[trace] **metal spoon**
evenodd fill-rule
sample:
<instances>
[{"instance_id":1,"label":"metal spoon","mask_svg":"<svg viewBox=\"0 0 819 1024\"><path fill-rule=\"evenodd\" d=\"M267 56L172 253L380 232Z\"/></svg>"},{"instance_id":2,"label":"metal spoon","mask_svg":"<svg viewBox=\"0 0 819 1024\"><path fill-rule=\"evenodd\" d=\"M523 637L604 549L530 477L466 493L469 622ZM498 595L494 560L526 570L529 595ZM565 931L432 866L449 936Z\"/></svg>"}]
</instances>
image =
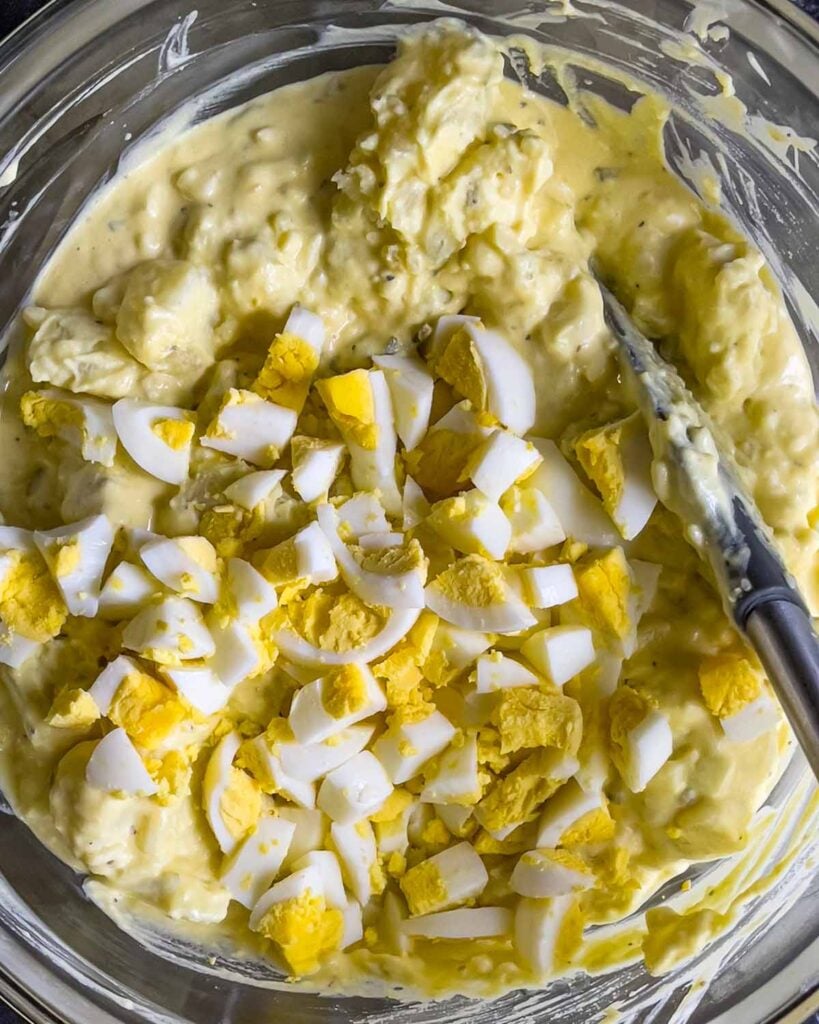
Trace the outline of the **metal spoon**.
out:
<instances>
[{"instance_id":1,"label":"metal spoon","mask_svg":"<svg viewBox=\"0 0 819 1024\"><path fill-rule=\"evenodd\" d=\"M814 773L819 780L819 643L806 605L792 576L787 572L752 498L746 492L730 459L720 450L710 421L675 369L661 358L652 343L638 331L623 306L600 281L606 322L618 343L623 368L634 383L638 404L647 424L654 457L653 474L661 501L682 519L688 538L711 566L729 616L757 653Z\"/></svg>"}]
</instances>

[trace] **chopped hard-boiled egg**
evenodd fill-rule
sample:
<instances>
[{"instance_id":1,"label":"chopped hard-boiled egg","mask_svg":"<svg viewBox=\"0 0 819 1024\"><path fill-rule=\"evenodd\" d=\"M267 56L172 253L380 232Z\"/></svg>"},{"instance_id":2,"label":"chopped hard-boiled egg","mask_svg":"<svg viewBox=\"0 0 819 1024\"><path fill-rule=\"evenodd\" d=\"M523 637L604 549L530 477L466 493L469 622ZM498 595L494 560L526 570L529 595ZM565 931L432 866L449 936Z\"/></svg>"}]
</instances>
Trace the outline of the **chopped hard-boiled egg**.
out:
<instances>
[{"instance_id":1,"label":"chopped hard-boiled egg","mask_svg":"<svg viewBox=\"0 0 819 1024\"><path fill-rule=\"evenodd\" d=\"M293 410L267 401L254 392L233 388L227 392L215 417L200 440L201 445L242 459L263 468L269 468L275 463L290 440L296 425L297 415Z\"/></svg>"},{"instance_id":2,"label":"chopped hard-boiled egg","mask_svg":"<svg viewBox=\"0 0 819 1024\"><path fill-rule=\"evenodd\" d=\"M225 488L224 493L225 498L247 510L251 511L270 498L277 496L281 490L281 482L286 474L284 470L274 469L256 471L244 475Z\"/></svg>"},{"instance_id":3,"label":"chopped hard-boiled egg","mask_svg":"<svg viewBox=\"0 0 819 1024\"><path fill-rule=\"evenodd\" d=\"M658 502L651 479L652 449L641 415L635 413L625 419L585 433L575 442L575 453L582 467L601 495L604 507L625 539L630 540L637 536L646 524Z\"/></svg>"},{"instance_id":4,"label":"chopped hard-boiled egg","mask_svg":"<svg viewBox=\"0 0 819 1024\"><path fill-rule=\"evenodd\" d=\"M239 558L227 559L222 598L229 617L234 617L246 625L253 625L277 607L278 601L276 591L266 579L249 563Z\"/></svg>"},{"instance_id":5,"label":"chopped hard-boiled egg","mask_svg":"<svg viewBox=\"0 0 819 1024\"><path fill-rule=\"evenodd\" d=\"M421 720L408 722L393 721L388 730L374 743L373 752L384 767L393 784L399 785L414 777L423 769L424 765L448 746L456 731L453 725L437 710Z\"/></svg>"},{"instance_id":6,"label":"chopped hard-boiled egg","mask_svg":"<svg viewBox=\"0 0 819 1024\"><path fill-rule=\"evenodd\" d=\"M309 782L314 782L352 758L366 747L374 731L374 725L361 722L334 734L324 741L306 744L296 742L281 742L278 746L278 753L283 770L293 778Z\"/></svg>"},{"instance_id":7,"label":"chopped hard-boiled egg","mask_svg":"<svg viewBox=\"0 0 819 1024\"><path fill-rule=\"evenodd\" d=\"M342 824L336 821L331 825L330 834L333 846L338 855L348 887L360 905L367 905L373 893L373 877L377 862L377 850L375 836L371 823L364 819L355 823Z\"/></svg>"},{"instance_id":8,"label":"chopped hard-boiled egg","mask_svg":"<svg viewBox=\"0 0 819 1024\"><path fill-rule=\"evenodd\" d=\"M100 592L97 615L114 621L132 617L156 596L160 590L157 579L144 568L124 560L116 566L108 576Z\"/></svg>"},{"instance_id":9,"label":"chopped hard-boiled egg","mask_svg":"<svg viewBox=\"0 0 819 1024\"><path fill-rule=\"evenodd\" d=\"M9 527L0 527L1 545L17 545L5 549L0 556L0 615L8 636L43 643L60 633L69 612L63 597L44 558L35 548L32 534ZM24 649L18 644L18 653Z\"/></svg>"},{"instance_id":10,"label":"chopped hard-boiled egg","mask_svg":"<svg viewBox=\"0 0 819 1024\"><path fill-rule=\"evenodd\" d=\"M282 765L281 752L286 743L276 742L266 733L247 742L242 749L242 757L244 762L265 791L275 793L305 809L314 809L316 800L316 788L313 782L291 776Z\"/></svg>"},{"instance_id":11,"label":"chopped hard-boiled egg","mask_svg":"<svg viewBox=\"0 0 819 1024\"><path fill-rule=\"evenodd\" d=\"M626 785L634 793L642 792L671 756L673 749L673 737L667 717L661 711L647 707L638 707L636 701L623 699L630 691L630 687L621 687L616 693L610 704L611 732L613 743L612 757Z\"/></svg>"},{"instance_id":12,"label":"chopped hard-boiled egg","mask_svg":"<svg viewBox=\"0 0 819 1024\"><path fill-rule=\"evenodd\" d=\"M538 899L545 899L568 894L588 888L594 884L595 876L582 859L566 850L543 848L524 853L519 859L511 875L510 884L512 890L521 896Z\"/></svg>"},{"instance_id":13,"label":"chopped hard-boiled egg","mask_svg":"<svg viewBox=\"0 0 819 1024\"><path fill-rule=\"evenodd\" d=\"M424 604L423 586L426 576L427 563L419 543L413 539L400 548L385 549L381 552L364 550L359 557L342 540L339 531L339 516L330 504L321 504L317 510L318 522L331 548L344 579L350 589L368 604L394 608L421 609Z\"/></svg>"},{"instance_id":14,"label":"chopped hard-boiled egg","mask_svg":"<svg viewBox=\"0 0 819 1024\"><path fill-rule=\"evenodd\" d=\"M313 376L318 367L325 340L325 328L320 317L297 304L292 310L281 333L275 337L269 348L264 364L253 385L253 390L264 399L299 413L305 402Z\"/></svg>"},{"instance_id":15,"label":"chopped hard-boiled egg","mask_svg":"<svg viewBox=\"0 0 819 1024\"><path fill-rule=\"evenodd\" d=\"M120 655L104 667L88 689L89 694L95 703L101 715L107 715L116 694L123 681L130 675L139 675L142 671L139 665L131 658Z\"/></svg>"},{"instance_id":16,"label":"chopped hard-boiled egg","mask_svg":"<svg viewBox=\"0 0 819 1024\"><path fill-rule=\"evenodd\" d=\"M180 668L165 666L163 671L173 684L179 694L187 700L189 704L202 714L208 716L220 711L229 702L231 691L209 667Z\"/></svg>"},{"instance_id":17,"label":"chopped hard-boiled egg","mask_svg":"<svg viewBox=\"0 0 819 1024\"><path fill-rule=\"evenodd\" d=\"M80 397L55 389L45 389L38 391L25 392L20 401L23 422L44 438L57 437L79 450L83 459L109 467L113 465L116 452L117 436L110 404L95 399Z\"/></svg>"},{"instance_id":18,"label":"chopped hard-boiled egg","mask_svg":"<svg viewBox=\"0 0 819 1024\"><path fill-rule=\"evenodd\" d=\"M543 459L525 483L530 486L537 487L547 498L567 536L575 540L593 545L612 546L618 542L619 534L597 497L585 486L553 441L536 438L531 441Z\"/></svg>"},{"instance_id":19,"label":"chopped hard-boiled egg","mask_svg":"<svg viewBox=\"0 0 819 1024\"><path fill-rule=\"evenodd\" d=\"M513 592L501 567L480 555L473 554L458 560L440 574L425 589L427 607L446 621L463 629L504 634L517 632L534 626L537 620L523 603Z\"/></svg>"},{"instance_id":20,"label":"chopped hard-boiled egg","mask_svg":"<svg viewBox=\"0 0 819 1024\"><path fill-rule=\"evenodd\" d=\"M537 670L558 687L561 687L585 668L595 661L595 653L591 631L585 627L565 626L545 628L533 634L521 645L521 653Z\"/></svg>"},{"instance_id":21,"label":"chopped hard-boiled egg","mask_svg":"<svg viewBox=\"0 0 819 1024\"><path fill-rule=\"evenodd\" d=\"M189 467L191 446L195 428L191 414L176 407L155 405L123 397L113 405L112 412L113 420L120 443L134 462L146 473L168 484L181 485L187 479Z\"/></svg>"},{"instance_id":22,"label":"chopped hard-boiled egg","mask_svg":"<svg viewBox=\"0 0 819 1024\"><path fill-rule=\"evenodd\" d=\"M206 767L202 785L203 805L208 822L219 846L223 853L231 854L239 843L256 829L261 809L261 795L257 784L249 775L232 765L241 744L239 733L231 732L223 737L211 754Z\"/></svg>"},{"instance_id":23,"label":"chopped hard-boiled egg","mask_svg":"<svg viewBox=\"0 0 819 1024\"><path fill-rule=\"evenodd\" d=\"M326 850L315 850L306 853L292 864L293 870L315 869L321 879L323 894L328 905L341 910L346 906L347 900L345 893L342 872L338 857L334 852Z\"/></svg>"},{"instance_id":24,"label":"chopped hard-boiled egg","mask_svg":"<svg viewBox=\"0 0 819 1024\"><path fill-rule=\"evenodd\" d=\"M376 495L369 492L359 492L337 508L339 533L345 542L358 541L365 535L389 533L391 529L389 521L386 517L384 508Z\"/></svg>"},{"instance_id":25,"label":"chopped hard-boiled egg","mask_svg":"<svg viewBox=\"0 0 819 1024\"><path fill-rule=\"evenodd\" d=\"M35 532L34 540L62 594L69 612L74 615L92 617L97 613L102 575L114 540L114 528L105 515L99 515L45 532Z\"/></svg>"},{"instance_id":26,"label":"chopped hard-boiled egg","mask_svg":"<svg viewBox=\"0 0 819 1024\"><path fill-rule=\"evenodd\" d=\"M479 773L477 739L474 733L466 735L456 735L451 744L436 760L433 771L427 774L424 788L419 796L422 801L439 805L470 805L476 803L480 798L482 788Z\"/></svg>"},{"instance_id":27,"label":"chopped hard-boiled egg","mask_svg":"<svg viewBox=\"0 0 819 1024\"><path fill-rule=\"evenodd\" d=\"M550 899L520 898L515 913L515 945L517 954L525 966L538 977L548 976L560 965L567 962L581 937L583 922L577 907L577 898L571 894Z\"/></svg>"},{"instance_id":28,"label":"chopped hard-boiled egg","mask_svg":"<svg viewBox=\"0 0 819 1024\"><path fill-rule=\"evenodd\" d=\"M533 486L522 486L514 485L502 496L500 506L510 525L510 536L508 547L509 553L526 554L541 551L563 541L566 535L563 527L550 503L541 491Z\"/></svg>"},{"instance_id":29,"label":"chopped hard-boiled egg","mask_svg":"<svg viewBox=\"0 0 819 1024\"><path fill-rule=\"evenodd\" d=\"M479 896L486 886L489 877L482 860L470 843L461 842L421 862L407 871L400 880L400 887L406 899L412 917L427 915L455 907Z\"/></svg>"},{"instance_id":30,"label":"chopped hard-boiled egg","mask_svg":"<svg viewBox=\"0 0 819 1024\"><path fill-rule=\"evenodd\" d=\"M338 568L333 546L319 523L315 522L305 527L296 534L293 539L296 556L297 571L299 578L306 579L315 584L330 582L338 577Z\"/></svg>"},{"instance_id":31,"label":"chopped hard-boiled egg","mask_svg":"<svg viewBox=\"0 0 819 1024\"><path fill-rule=\"evenodd\" d=\"M469 477L477 488L492 501L497 502L508 489L533 472L541 460L541 456L531 443L507 431L498 429L493 431L490 435L472 455L467 467Z\"/></svg>"},{"instance_id":32,"label":"chopped hard-boiled egg","mask_svg":"<svg viewBox=\"0 0 819 1024\"><path fill-rule=\"evenodd\" d=\"M491 647L495 638L490 634L462 629L445 622L438 622L423 667L424 675L437 686L443 686L452 681L481 655Z\"/></svg>"},{"instance_id":33,"label":"chopped hard-boiled egg","mask_svg":"<svg viewBox=\"0 0 819 1024\"><path fill-rule=\"evenodd\" d=\"M123 728L116 728L101 739L95 746L87 763L85 777L89 786L112 793L149 796L157 792L157 786L149 773L136 749Z\"/></svg>"},{"instance_id":34,"label":"chopped hard-boiled egg","mask_svg":"<svg viewBox=\"0 0 819 1024\"><path fill-rule=\"evenodd\" d=\"M326 498L329 490L341 468L345 450L344 444L312 437L296 436L291 441L292 472L291 477L294 490L307 503Z\"/></svg>"},{"instance_id":35,"label":"chopped hard-boiled egg","mask_svg":"<svg viewBox=\"0 0 819 1024\"><path fill-rule=\"evenodd\" d=\"M223 684L231 690L245 679L260 674L275 661L276 651L263 643L259 630L238 620L233 620L226 623L211 622L209 630L214 647L214 651L209 664Z\"/></svg>"},{"instance_id":36,"label":"chopped hard-boiled egg","mask_svg":"<svg viewBox=\"0 0 819 1024\"><path fill-rule=\"evenodd\" d=\"M340 947L344 951L361 940L364 932L362 906L356 899L348 899L346 906L342 909L343 921L343 929Z\"/></svg>"},{"instance_id":37,"label":"chopped hard-boiled egg","mask_svg":"<svg viewBox=\"0 0 819 1024\"><path fill-rule=\"evenodd\" d=\"M0 618L0 664L5 665L13 669L19 668L39 649L40 645L37 641L31 640L10 631L4 622Z\"/></svg>"},{"instance_id":38,"label":"chopped hard-boiled egg","mask_svg":"<svg viewBox=\"0 0 819 1024\"><path fill-rule=\"evenodd\" d=\"M164 585L194 601L209 604L215 603L219 591L217 554L210 542L205 537L195 536L172 537L146 542L140 549L140 557L149 571Z\"/></svg>"},{"instance_id":39,"label":"chopped hard-boiled egg","mask_svg":"<svg viewBox=\"0 0 819 1024\"><path fill-rule=\"evenodd\" d=\"M126 627L121 638L125 647L159 663L173 665L183 661L210 657L215 651L213 639L204 622L196 604L181 597L168 597L158 604L145 607Z\"/></svg>"},{"instance_id":40,"label":"chopped hard-boiled egg","mask_svg":"<svg viewBox=\"0 0 819 1024\"><path fill-rule=\"evenodd\" d=\"M497 651L482 655L476 660L476 693L490 693L500 690L519 687L528 687L537 686L540 681L536 675L519 662Z\"/></svg>"},{"instance_id":41,"label":"chopped hard-boiled egg","mask_svg":"<svg viewBox=\"0 0 819 1024\"><path fill-rule=\"evenodd\" d=\"M369 663L382 656L398 644L406 635L419 618L420 609L399 609L392 612L382 630L364 643L342 650L329 650L318 647L303 638L290 629L285 628L277 630L272 634L272 639L283 655L292 661L302 663L306 666L333 666L349 664L354 662Z\"/></svg>"},{"instance_id":42,"label":"chopped hard-boiled egg","mask_svg":"<svg viewBox=\"0 0 819 1024\"><path fill-rule=\"evenodd\" d=\"M585 791L575 779L570 779L558 792L547 801L539 819L536 843L538 847L554 848L560 845L565 834L582 819L601 810L604 805L604 798L599 790Z\"/></svg>"},{"instance_id":43,"label":"chopped hard-boiled egg","mask_svg":"<svg viewBox=\"0 0 819 1024\"><path fill-rule=\"evenodd\" d=\"M319 743L361 721L386 709L387 703L383 692L368 668L361 664L349 664L339 668L327 675L303 686L294 696L288 721L295 737L301 744L312 744Z\"/></svg>"},{"instance_id":44,"label":"chopped hard-boiled egg","mask_svg":"<svg viewBox=\"0 0 819 1024\"><path fill-rule=\"evenodd\" d=\"M266 890L268 890L278 875L287 856L296 828L292 822L276 814L265 814L260 817L255 831L242 842L225 861L220 878L221 882L230 893L232 898L251 910Z\"/></svg>"},{"instance_id":45,"label":"chopped hard-boiled egg","mask_svg":"<svg viewBox=\"0 0 819 1024\"><path fill-rule=\"evenodd\" d=\"M478 908L461 908L407 919L402 926L405 934L413 938L463 940L498 937L510 934L513 927L513 913L510 909L502 907L480 907Z\"/></svg>"},{"instance_id":46,"label":"chopped hard-boiled egg","mask_svg":"<svg viewBox=\"0 0 819 1024\"><path fill-rule=\"evenodd\" d=\"M506 338L473 322L465 322L434 347L433 370L473 404L474 408L491 416L516 434L525 434L535 422L536 400L532 370L515 348Z\"/></svg>"},{"instance_id":47,"label":"chopped hard-boiled egg","mask_svg":"<svg viewBox=\"0 0 819 1024\"><path fill-rule=\"evenodd\" d=\"M420 486L408 474L405 479L402 503L402 529L407 531L415 527L425 519L430 510L430 505Z\"/></svg>"},{"instance_id":48,"label":"chopped hard-boiled egg","mask_svg":"<svg viewBox=\"0 0 819 1024\"><path fill-rule=\"evenodd\" d=\"M333 821L343 824L353 824L377 811L392 792L393 786L379 760L371 752L364 750L328 774L324 779L319 790L317 804Z\"/></svg>"},{"instance_id":49,"label":"chopped hard-boiled egg","mask_svg":"<svg viewBox=\"0 0 819 1024\"><path fill-rule=\"evenodd\" d=\"M733 742L746 742L756 739L777 727L782 720L781 713L772 699L768 695L764 694L742 706L740 710L721 718L720 723L727 739Z\"/></svg>"},{"instance_id":50,"label":"chopped hard-boiled egg","mask_svg":"<svg viewBox=\"0 0 819 1024\"><path fill-rule=\"evenodd\" d=\"M577 585L571 565L565 564L554 564L556 565L524 567L518 571L523 587L525 598L532 608L545 609L564 604L578 597Z\"/></svg>"},{"instance_id":51,"label":"chopped hard-boiled egg","mask_svg":"<svg viewBox=\"0 0 819 1024\"><path fill-rule=\"evenodd\" d=\"M462 490L467 476L467 469L470 458L492 430L480 422L468 400L457 404L432 425L422 441L411 451L403 453L408 469L415 481L427 492L437 497L448 497Z\"/></svg>"},{"instance_id":52,"label":"chopped hard-boiled egg","mask_svg":"<svg viewBox=\"0 0 819 1024\"><path fill-rule=\"evenodd\" d=\"M434 380L419 359L394 355L383 355L373 357L373 362L384 374L391 396L397 433L406 450L411 450L420 442L428 428L433 398Z\"/></svg>"},{"instance_id":53,"label":"chopped hard-boiled egg","mask_svg":"<svg viewBox=\"0 0 819 1024\"><path fill-rule=\"evenodd\" d=\"M458 551L468 554L478 554L497 560L504 558L512 536L512 524L498 505L478 490L472 490L456 496L444 499L433 505L427 521L445 541Z\"/></svg>"},{"instance_id":54,"label":"chopped hard-boiled egg","mask_svg":"<svg viewBox=\"0 0 819 1024\"><path fill-rule=\"evenodd\" d=\"M359 369L342 375L326 378L318 382L317 387L330 416L338 427L350 451L352 480L357 488L377 493L386 510L393 515L401 511L401 498L395 476L395 462L397 443L391 397L385 376L381 370L368 371Z\"/></svg>"}]
</instances>

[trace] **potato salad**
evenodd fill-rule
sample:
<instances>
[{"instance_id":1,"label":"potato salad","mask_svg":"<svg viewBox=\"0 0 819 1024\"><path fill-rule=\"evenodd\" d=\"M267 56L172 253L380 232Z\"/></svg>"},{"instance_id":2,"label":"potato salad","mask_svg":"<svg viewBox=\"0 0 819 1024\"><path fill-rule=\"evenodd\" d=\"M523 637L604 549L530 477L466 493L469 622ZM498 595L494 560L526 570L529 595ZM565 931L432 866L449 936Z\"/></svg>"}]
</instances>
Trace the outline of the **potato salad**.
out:
<instances>
[{"instance_id":1,"label":"potato salad","mask_svg":"<svg viewBox=\"0 0 819 1024\"><path fill-rule=\"evenodd\" d=\"M170 139L96 195L41 273L4 372L0 506L0 757L3 792L46 845L86 876L99 903L167 930L190 929L207 948L264 959L296 984L358 991L399 986L421 997L460 992L483 996L640 960L661 973L695 952L727 923L706 904L633 916L661 886L694 865L741 852L793 743L761 666L735 633L681 523L656 500L647 431L622 376L589 262L594 257L639 324L677 365L709 412L809 599L816 603L817 419L809 370L776 285L758 252L666 170L662 152L663 101L646 94L625 114L587 96L583 111L559 105L505 76L502 45L450 21L407 34L391 64L331 73L261 97Z\"/></svg>"}]
</instances>

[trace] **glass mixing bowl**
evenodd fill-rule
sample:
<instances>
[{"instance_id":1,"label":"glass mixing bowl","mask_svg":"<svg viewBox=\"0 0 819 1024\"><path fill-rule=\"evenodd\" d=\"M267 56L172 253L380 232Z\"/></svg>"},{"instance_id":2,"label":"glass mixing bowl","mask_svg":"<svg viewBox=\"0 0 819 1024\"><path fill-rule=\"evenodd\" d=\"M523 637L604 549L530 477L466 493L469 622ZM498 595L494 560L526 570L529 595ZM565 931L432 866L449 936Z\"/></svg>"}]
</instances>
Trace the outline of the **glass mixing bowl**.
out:
<instances>
[{"instance_id":1,"label":"glass mixing bowl","mask_svg":"<svg viewBox=\"0 0 819 1024\"><path fill-rule=\"evenodd\" d=\"M0 335L13 339L15 318L38 271L90 195L116 172L122 156L170 117L192 123L283 84L329 70L389 60L402 27L443 15L458 16L494 34L525 33L574 53L572 73L579 84L626 108L635 99L623 71L666 93L675 107L665 132L670 163L696 189L720 181L722 205L762 248L782 283L814 370L819 366L819 318L810 296L819 294L819 156L807 138L819 127L819 31L784 0L723 0L693 9L681 0L543 2L532 0L405 0L194 0L138 0L53 0L0 47ZM476 1024L548 1021L591 1024L615 1004L627 1020L645 1022L757 1022L807 1019L819 976L819 879L815 868L819 818L803 758L797 754L768 802L766 830L780 836L758 855L768 868L779 864L797 832L808 838L799 855L743 911L734 928L700 956L665 979L651 979L637 963L600 978L578 977L490 1002L450 1001L414 1004L271 989L269 968L207 953L180 939L143 934L144 944L119 929L84 895L82 880L49 854L5 806L0 829L0 993L32 1021L72 1024L260 1024L287 1019L295 1024L336 1021L388 1024L451 1022L468 1015ZM548 70L536 76L521 52L508 71L561 102L566 95ZM731 111L714 74L725 69L747 111L746 132L735 119L721 123L720 110ZM721 868L704 865L691 873L694 879ZM670 885L652 901L656 906L676 890Z\"/></svg>"}]
</instances>

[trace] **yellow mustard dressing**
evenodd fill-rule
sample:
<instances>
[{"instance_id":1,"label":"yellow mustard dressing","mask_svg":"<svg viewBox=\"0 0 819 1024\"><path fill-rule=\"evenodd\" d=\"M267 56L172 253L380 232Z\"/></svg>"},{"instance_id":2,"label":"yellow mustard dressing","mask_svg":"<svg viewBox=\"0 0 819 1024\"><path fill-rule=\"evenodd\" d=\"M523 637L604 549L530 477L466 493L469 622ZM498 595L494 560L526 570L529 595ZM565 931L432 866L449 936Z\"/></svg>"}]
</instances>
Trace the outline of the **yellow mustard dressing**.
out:
<instances>
[{"instance_id":1,"label":"yellow mustard dressing","mask_svg":"<svg viewBox=\"0 0 819 1024\"><path fill-rule=\"evenodd\" d=\"M127 617L88 620L69 615L34 554L19 555L0 585L0 615L45 643L18 668L0 667L0 766L4 792L42 840L92 881L99 903L157 923L197 926L196 938L264 956L312 986L357 989L374 981L429 996L458 991L487 996L573 970L602 971L644 956L651 970L668 970L732 923L733 901L754 884L725 884L679 918L660 910L609 935L592 926L619 922L689 864L742 853L759 833L757 815L792 749L783 719L752 742L729 742L720 721L770 690L758 666L737 638L677 519L658 506L636 539L594 546L567 540L512 559L531 566L573 563L578 595L525 630L486 643L522 665L537 628L589 629L602 658L558 688L538 663L534 686L474 695L476 649L461 662L454 632L430 612L370 666L387 697L369 744L394 736L402 758L417 753L410 729L441 711L458 726L451 752L477 750L477 776L462 819L418 812L404 851L391 845L445 756L365 819L384 848L374 866L362 937L341 953L341 912L308 886L266 912L255 929L222 885L226 851L207 816L222 813L230 847L266 814L287 815L298 802L269 766L294 737L285 721L295 693L326 673L276 647L282 631L329 654L374 642L389 624L389 610L352 593L345 578L311 587L301 573L294 535L315 518L311 506L285 486L250 508L224 494L244 474L235 461L193 442L188 479L174 487L145 472L120 446L111 466L87 461L59 430L64 413L35 416L37 388L50 387L108 402L127 397L190 410L191 422L157 416L154 433L177 452L208 430L233 392L269 398L298 417L297 435L348 442L376 454L383 426L363 382L373 354L414 352L440 316L466 312L509 339L533 374L538 402L531 436L554 439L608 508L623 492L619 437L632 412L587 262L594 255L643 329L662 342L712 417L813 607L819 607L815 510L819 506L818 423L808 368L775 282L758 252L720 216L703 208L663 165L661 132L666 110L659 98L645 95L628 115L588 99L597 126L503 77L503 53L494 42L448 24L406 38L391 65L329 74L266 95L187 132L124 174L89 207L39 277L26 319L26 343L8 359L0 420L4 465L0 508L6 523L47 529L103 512L115 526L205 537L214 546L192 566L224 575L229 557L244 557L277 589L277 602L252 633L262 661L217 714L201 714L152 676L127 678L104 722L85 691L119 652ZM576 771L580 783L600 776L601 804L567 825L539 862L571 868L584 879L561 922L548 968L522 953L513 933L467 939L408 938L403 919L445 906L453 884L428 859L468 839L483 858L489 882L459 906L515 909L512 869L536 842L538 816ZM478 610L509 602L508 573L481 553L461 554L423 523L406 549L350 549L364 574L428 571L447 597ZM404 464L431 503L465 490L478 444L473 435L441 429L407 454ZM85 781L95 746L116 725L132 738L158 788L154 796L104 792ZM481 427L495 427L469 338L458 334L437 366L433 421L466 396ZM629 736L657 714L669 725L674 753L641 790L626 785ZM318 706L332 719L355 713L371 698L361 674L340 669ZM296 304L320 314L328 337L319 365L306 341L283 331ZM107 567L139 561L131 534L119 533ZM647 601L635 564L662 566L656 591ZM330 494L340 501L358 491L344 462ZM219 751L234 739L239 755L220 790ZM326 820L312 839L318 849L335 850ZM237 610L223 595L218 628L226 628ZM155 608L167 593L156 584L145 602Z\"/></svg>"}]
</instances>

